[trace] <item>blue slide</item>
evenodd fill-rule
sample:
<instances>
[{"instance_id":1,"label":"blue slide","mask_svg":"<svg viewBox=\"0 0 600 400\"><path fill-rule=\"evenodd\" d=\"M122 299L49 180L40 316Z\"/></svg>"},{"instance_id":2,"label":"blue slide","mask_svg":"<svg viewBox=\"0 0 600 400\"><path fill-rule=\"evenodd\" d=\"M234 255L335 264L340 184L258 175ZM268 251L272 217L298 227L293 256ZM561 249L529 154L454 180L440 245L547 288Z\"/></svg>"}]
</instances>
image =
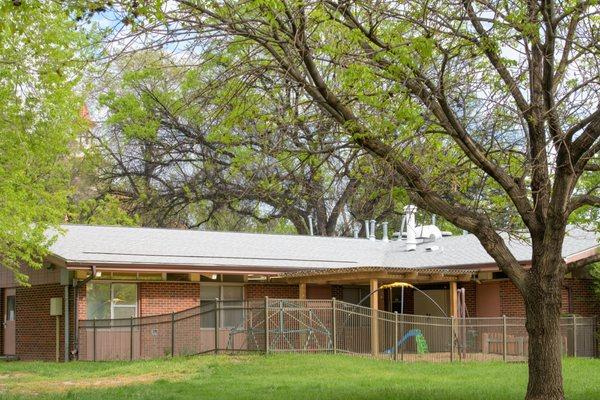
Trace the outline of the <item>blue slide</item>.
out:
<instances>
[{"instance_id":1,"label":"blue slide","mask_svg":"<svg viewBox=\"0 0 600 400\"><path fill-rule=\"evenodd\" d=\"M398 348L401 348L407 340L413 337L416 339L423 336L421 331L418 329L411 329L403 336L401 340L399 340L397 344ZM392 354L394 353L394 349L393 347L389 349L388 349L383 353L387 354Z\"/></svg>"}]
</instances>

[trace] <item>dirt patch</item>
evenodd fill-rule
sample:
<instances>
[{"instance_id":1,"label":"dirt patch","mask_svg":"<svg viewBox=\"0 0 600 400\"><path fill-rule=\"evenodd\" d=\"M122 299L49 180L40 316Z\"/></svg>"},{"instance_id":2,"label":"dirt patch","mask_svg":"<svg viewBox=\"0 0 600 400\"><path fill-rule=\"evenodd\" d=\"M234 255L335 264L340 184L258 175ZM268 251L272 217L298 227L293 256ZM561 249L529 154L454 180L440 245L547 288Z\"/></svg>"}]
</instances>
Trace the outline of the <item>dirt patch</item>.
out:
<instances>
[{"instance_id":1,"label":"dirt patch","mask_svg":"<svg viewBox=\"0 0 600 400\"><path fill-rule=\"evenodd\" d=\"M190 375L183 373L175 372L167 375L166 377L164 373L152 373L137 375L122 376L68 380L47 380L38 382L27 379L19 382L12 382L8 384L0 382L0 393L21 394L34 395L42 393L59 393L75 389L100 388L106 388L139 384L145 384L152 383L158 380L165 380L174 382L182 380ZM30 378L32 374L21 374ZM12 374L11 378L15 378Z\"/></svg>"}]
</instances>

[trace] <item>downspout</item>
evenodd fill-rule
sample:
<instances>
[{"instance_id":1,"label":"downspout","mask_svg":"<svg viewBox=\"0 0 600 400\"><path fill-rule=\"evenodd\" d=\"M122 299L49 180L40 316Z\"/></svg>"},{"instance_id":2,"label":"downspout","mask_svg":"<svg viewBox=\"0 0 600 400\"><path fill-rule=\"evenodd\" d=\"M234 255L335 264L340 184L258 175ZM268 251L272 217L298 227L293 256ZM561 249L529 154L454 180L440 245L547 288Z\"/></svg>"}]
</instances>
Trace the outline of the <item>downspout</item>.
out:
<instances>
[{"instance_id":1,"label":"downspout","mask_svg":"<svg viewBox=\"0 0 600 400\"><path fill-rule=\"evenodd\" d=\"M69 338L70 340L69 333L70 335L69 328L69 291L70 285L65 285L64 288L64 346L64 361L67 362L69 361Z\"/></svg>"}]
</instances>

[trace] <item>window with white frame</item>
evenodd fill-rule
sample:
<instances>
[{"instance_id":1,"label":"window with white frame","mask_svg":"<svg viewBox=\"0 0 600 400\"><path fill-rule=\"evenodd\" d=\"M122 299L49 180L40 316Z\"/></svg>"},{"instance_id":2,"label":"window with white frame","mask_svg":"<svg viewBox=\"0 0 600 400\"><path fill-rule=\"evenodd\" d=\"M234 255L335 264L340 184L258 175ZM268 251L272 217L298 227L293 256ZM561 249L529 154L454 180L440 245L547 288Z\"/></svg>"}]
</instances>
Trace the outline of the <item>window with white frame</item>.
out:
<instances>
[{"instance_id":1,"label":"window with white frame","mask_svg":"<svg viewBox=\"0 0 600 400\"><path fill-rule=\"evenodd\" d=\"M202 284L200 287L200 301L202 314L201 326L204 328L215 328L215 316L214 311L217 298L220 300L219 305L220 310L219 315L220 327L225 328L231 328L240 325L243 321L243 285L230 285Z\"/></svg>"},{"instance_id":2,"label":"window with white frame","mask_svg":"<svg viewBox=\"0 0 600 400\"><path fill-rule=\"evenodd\" d=\"M96 282L92 283L88 283L86 288L87 308L87 319L118 319L134 317L137 315L137 284L133 283L99 283Z\"/></svg>"}]
</instances>

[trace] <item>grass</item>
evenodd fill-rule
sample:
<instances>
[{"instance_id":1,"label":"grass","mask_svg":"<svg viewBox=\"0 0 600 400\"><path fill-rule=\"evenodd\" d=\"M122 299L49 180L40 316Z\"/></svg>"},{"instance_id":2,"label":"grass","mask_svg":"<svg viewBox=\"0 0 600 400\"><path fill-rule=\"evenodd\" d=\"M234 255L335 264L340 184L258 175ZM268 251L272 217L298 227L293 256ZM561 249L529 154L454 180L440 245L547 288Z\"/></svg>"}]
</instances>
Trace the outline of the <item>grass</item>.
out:
<instances>
[{"instance_id":1,"label":"grass","mask_svg":"<svg viewBox=\"0 0 600 400\"><path fill-rule=\"evenodd\" d=\"M76 362L65 364L34 362L18 362L0 363L0 398L4 400L37 398L42 399L153 399L308 399L472 399L523 399L527 381L527 364L506 364L499 362L473 363L398 363L345 356L323 355L250 355L246 356L205 356L132 362ZM600 360L576 359L564 359L565 390L568 400L598 398L600 394Z\"/></svg>"}]
</instances>

